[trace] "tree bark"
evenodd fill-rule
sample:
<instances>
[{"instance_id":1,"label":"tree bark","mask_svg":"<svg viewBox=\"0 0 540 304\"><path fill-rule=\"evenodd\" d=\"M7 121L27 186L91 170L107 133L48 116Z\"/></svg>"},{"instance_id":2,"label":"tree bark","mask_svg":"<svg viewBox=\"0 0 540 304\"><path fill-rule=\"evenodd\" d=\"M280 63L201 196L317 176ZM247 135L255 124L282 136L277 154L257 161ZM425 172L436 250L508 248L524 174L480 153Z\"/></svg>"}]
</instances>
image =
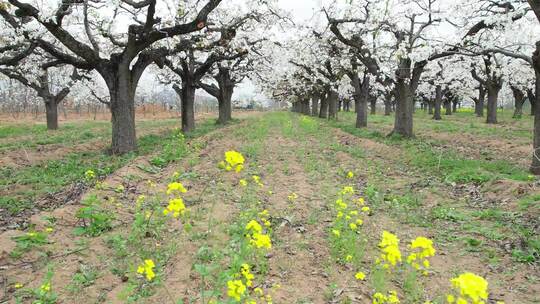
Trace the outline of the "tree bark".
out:
<instances>
[{"instance_id":1,"label":"tree bark","mask_svg":"<svg viewBox=\"0 0 540 304\"><path fill-rule=\"evenodd\" d=\"M351 102L350 99L348 99L344 101L344 109L346 112L350 112L350 106Z\"/></svg>"},{"instance_id":2,"label":"tree bark","mask_svg":"<svg viewBox=\"0 0 540 304\"><path fill-rule=\"evenodd\" d=\"M332 88L331 90L330 88L328 99L328 118L335 119L337 119L337 112L338 100L339 96L337 92Z\"/></svg>"},{"instance_id":3,"label":"tree bark","mask_svg":"<svg viewBox=\"0 0 540 304\"><path fill-rule=\"evenodd\" d=\"M318 111L320 95L317 93L315 93L312 97L311 111L311 115L314 116L318 116Z\"/></svg>"},{"instance_id":4,"label":"tree bark","mask_svg":"<svg viewBox=\"0 0 540 304\"><path fill-rule=\"evenodd\" d=\"M320 106L319 117L322 118L328 118L329 97L329 93L328 93L321 95Z\"/></svg>"},{"instance_id":5,"label":"tree bark","mask_svg":"<svg viewBox=\"0 0 540 304\"><path fill-rule=\"evenodd\" d=\"M396 82L396 93L395 118L394 128L392 134L397 134L406 137L414 137L413 128L413 111L414 101L408 85L401 79Z\"/></svg>"},{"instance_id":6,"label":"tree bark","mask_svg":"<svg viewBox=\"0 0 540 304\"><path fill-rule=\"evenodd\" d=\"M307 115L311 115L310 104L310 99L309 97L305 97L301 102L302 106L302 114Z\"/></svg>"},{"instance_id":7,"label":"tree bark","mask_svg":"<svg viewBox=\"0 0 540 304\"><path fill-rule=\"evenodd\" d=\"M532 163L530 168L530 172L536 175L540 175L540 107L536 106L535 108L533 144L533 156ZM535 73L535 95L537 99L540 94L540 41L536 41L536 48L532 56L533 66ZM540 22L540 14L537 15ZM540 4L539 2L537 8L540 8Z\"/></svg>"},{"instance_id":8,"label":"tree bark","mask_svg":"<svg viewBox=\"0 0 540 304\"><path fill-rule=\"evenodd\" d=\"M491 124L496 124L497 122L497 110L498 94L501 88L502 87L492 84L488 83L487 87L488 95L487 112L487 116L486 123Z\"/></svg>"},{"instance_id":9,"label":"tree bark","mask_svg":"<svg viewBox=\"0 0 540 304\"><path fill-rule=\"evenodd\" d=\"M371 115L375 115L376 113L376 106L377 98L373 96L371 96L369 97L370 105L370 113Z\"/></svg>"},{"instance_id":10,"label":"tree bark","mask_svg":"<svg viewBox=\"0 0 540 304\"><path fill-rule=\"evenodd\" d=\"M384 104L384 114L385 116L389 116L391 114L392 110L392 94L387 94L385 95Z\"/></svg>"},{"instance_id":11,"label":"tree bark","mask_svg":"<svg viewBox=\"0 0 540 304\"><path fill-rule=\"evenodd\" d=\"M475 113L477 117L483 117L484 113L484 103L486 92L484 86L481 84L480 83L479 89L479 93L478 100L475 101Z\"/></svg>"},{"instance_id":12,"label":"tree bark","mask_svg":"<svg viewBox=\"0 0 540 304\"><path fill-rule=\"evenodd\" d=\"M49 100L45 100L46 119L47 127L48 130L57 130L58 128L58 105L57 101L52 98L47 99Z\"/></svg>"},{"instance_id":13,"label":"tree bark","mask_svg":"<svg viewBox=\"0 0 540 304\"><path fill-rule=\"evenodd\" d=\"M523 113L523 106L525 99L525 95L523 91L518 88L511 86L511 89L513 94L515 105L514 113L513 114L513 118L521 118Z\"/></svg>"},{"instance_id":14,"label":"tree bark","mask_svg":"<svg viewBox=\"0 0 540 304\"><path fill-rule=\"evenodd\" d=\"M436 120L440 120L442 119L441 114L442 94L442 89L440 85L437 85L436 87L436 91L435 106L433 119Z\"/></svg>"},{"instance_id":15,"label":"tree bark","mask_svg":"<svg viewBox=\"0 0 540 304\"><path fill-rule=\"evenodd\" d=\"M117 82L113 84L109 84L112 131L112 135L111 154L122 154L137 150L135 123L135 115L134 90L129 82L127 75L123 77L117 77Z\"/></svg>"},{"instance_id":16,"label":"tree bark","mask_svg":"<svg viewBox=\"0 0 540 304\"><path fill-rule=\"evenodd\" d=\"M231 101L233 92L231 89L227 88L221 88L220 86L220 98L218 98L218 113L219 111L217 123L220 124L225 124L232 120L232 103Z\"/></svg>"},{"instance_id":17,"label":"tree bark","mask_svg":"<svg viewBox=\"0 0 540 304\"><path fill-rule=\"evenodd\" d=\"M457 109L458 101L452 100L452 113L456 113L457 111Z\"/></svg>"},{"instance_id":18,"label":"tree bark","mask_svg":"<svg viewBox=\"0 0 540 304\"><path fill-rule=\"evenodd\" d=\"M183 84L182 85L181 105L182 131L186 133L192 132L195 128L194 106L195 100L195 95L196 87L189 83Z\"/></svg>"},{"instance_id":19,"label":"tree bark","mask_svg":"<svg viewBox=\"0 0 540 304\"><path fill-rule=\"evenodd\" d=\"M531 111L530 115L533 116L535 115L536 103L537 100L536 95L532 89L528 89L527 92L527 97L529 101L531 109Z\"/></svg>"},{"instance_id":20,"label":"tree bark","mask_svg":"<svg viewBox=\"0 0 540 304\"><path fill-rule=\"evenodd\" d=\"M452 115L452 104L450 100L446 99L444 102L445 111L445 115Z\"/></svg>"},{"instance_id":21,"label":"tree bark","mask_svg":"<svg viewBox=\"0 0 540 304\"><path fill-rule=\"evenodd\" d=\"M351 83L355 91L353 97L355 101L356 119L356 128L360 128L367 127L367 121L368 117L367 112L370 84L369 81L369 77L365 77L361 83L357 73L353 74Z\"/></svg>"}]
</instances>

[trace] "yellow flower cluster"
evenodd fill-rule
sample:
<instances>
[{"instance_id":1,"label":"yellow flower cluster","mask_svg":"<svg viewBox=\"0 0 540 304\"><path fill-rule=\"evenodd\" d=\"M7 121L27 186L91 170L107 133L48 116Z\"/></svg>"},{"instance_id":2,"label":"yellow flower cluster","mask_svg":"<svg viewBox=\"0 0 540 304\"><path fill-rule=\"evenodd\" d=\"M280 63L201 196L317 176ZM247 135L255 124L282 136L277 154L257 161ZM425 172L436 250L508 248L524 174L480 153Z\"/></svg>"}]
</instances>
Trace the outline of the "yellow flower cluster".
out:
<instances>
[{"instance_id":1,"label":"yellow flower cluster","mask_svg":"<svg viewBox=\"0 0 540 304\"><path fill-rule=\"evenodd\" d=\"M289 195L288 196L288 201L291 202L291 203L296 201L297 198L298 200L299 195L294 192Z\"/></svg>"},{"instance_id":2,"label":"yellow flower cluster","mask_svg":"<svg viewBox=\"0 0 540 304\"><path fill-rule=\"evenodd\" d=\"M252 175L252 179L254 183L260 187L263 187L264 185L261 181L261 180L260 176L256 175ZM248 181L245 179L240 179L239 181L239 185L243 187L246 187L248 185Z\"/></svg>"},{"instance_id":3,"label":"yellow flower cluster","mask_svg":"<svg viewBox=\"0 0 540 304\"><path fill-rule=\"evenodd\" d=\"M173 182L169 184L168 183L166 194L167 192L167 195L175 194L179 194L186 193L187 191L182 183L177 182Z\"/></svg>"},{"instance_id":4,"label":"yellow flower cluster","mask_svg":"<svg viewBox=\"0 0 540 304\"><path fill-rule=\"evenodd\" d=\"M348 179L352 179L354 177L354 173L351 171L349 171L346 176Z\"/></svg>"},{"instance_id":5,"label":"yellow flower cluster","mask_svg":"<svg viewBox=\"0 0 540 304\"><path fill-rule=\"evenodd\" d=\"M153 270L155 267L154 261L150 259L146 259L143 264L139 265L137 269L137 273L144 275L148 281L152 281L155 276L154 270Z\"/></svg>"},{"instance_id":6,"label":"yellow flower cluster","mask_svg":"<svg viewBox=\"0 0 540 304\"><path fill-rule=\"evenodd\" d=\"M51 287L50 282L49 282L42 284L40 287L40 291L43 293L48 293L51 289Z\"/></svg>"},{"instance_id":7,"label":"yellow flower cluster","mask_svg":"<svg viewBox=\"0 0 540 304\"><path fill-rule=\"evenodd\" d=\"M247 232L246 236L249 240L250 244L257 248L261 248L270 249L272 245L271 240L269 236L263 232L262 226L255 220L251 220L246 226L245 229Z\"/></svg>"},{"instance_id":8,"label":"yellow flower cluster","mask_svg":"<svg viewBox=\"0 0 540 304\"><path fill-rule=\"evenodd\" d=\"M245 295L248 288L253 286L254 275L250 272L250 266L245 263L240 266L240 273L235 275L235 279L227 281L227 295L237 301L240 301L243 296ZM251 300L247 300L246 303L251 303ZM236 278L241 277L238 279Z\"/></svg>"},{"instance_id":9,"label":"yellow flower cluster","mask_svg":"<svg viewBox=\"0 0 540 304\"><path fill-rule=\"evenodd\" d=\"M378 292L373 295L373 304L387 304L400 303L400 301L397 295L397 291L390 291L387 295L383 294L379 292Z\"/></svg>"},{"instance_id":10,"label":"yellow flower cluster","mask_svg":"<svg viewBox=\"0 0 540 304\"><path fill-rule=\"evenodd\" d=\"M343 187L343 188L340 193L343 195L350 194L354 194L354 188L351 186L347 186Z\"/></svg>"},{"instance_id":11,"label":"yellow flower cluster","mask_svg":"<svg viewBox=\"0 0 540 304\"><path fill-rule=\"evenodd\" d=\"M185 214L186 208L182 198L176 198L170 200L168 205L163 211L163 215L167 215L172 212L174 218L178 218L180 216Z\"/></svg>"},{"instance_id":12,"label":"yellow flower cluster","mask_svg":"<svg viewBox=\"0 0 540 304\"><path fill-rule=\"evenodd\" d=\"M436 251L433 246L433 241L425 237L418 237L412 241L409 247L412 251L407 258L407 262L411 265L417 270L423 269L426 276L427 274L427 269L429 269L430 265L428 258L434 256Z\"/></svg>"},{"instance_id":13,"label":"yellow flower cluster","mask_svg":"<svg viewBox=\"0 0 540 304\"><path fill-rule=\"evenodd\" d=\"M246 287L242 281L243 280L229 280L227 283L227 295L237 301L240 301L242 296L243 296L246 291Z\"/></svg>"},{"instance_id":14,"label":"yellow flower cluster","mask_svg":"<svg viewBox=\"0 0 540 304\"><path fill-rule=\"evenodd\" d=\"M173 195L173 198L169 200L168 206L163 210L163 213L166 217L170 212L174 216L172 217L177 218L184 215L186 211L186 207L183 200L180 196L182 193L186 193L187 191L183 184L179 182L173 182L168 184L166 191L167 195Z\"/></svg>"},{"instance_id":15,"label":"yellow flower cluster","mask_svg":"<svg viewBox=\"0 0 540 304\"><path fill-rule=\"evenodd\" d=\"M472 273L468 272L462 274L457 277L452 279L451 282L453 287L458 293L458 295L451 294L447 295L447 299L448 303L465 304L485 304L488 298L488 282L483 278Z\"/></svg>"},{"instance_id":16,"label":"yellow flower cluster","mask_svg":"<svg viewBox=\"0 0 540 304\"><path fill-rule=\"evenodd\" d=\"M234 170L235 172L239 172L243 170L244 166L244 158L241 153L232 150L230 151L225 152L225 160L220 162L217 167L224 169L228 171Z\"/></svg>"},{"instance_id":17,"label":"yellow flower cluster","mask_svg":"<svg viewBox=\"0 0 540 304\"><path fill-rule=\"evenodd\" d=\"M387 231L383 231L381 241L378 245L381 251L380 258L377 258L376 263L378 264L382 264L383 268L387 269L391 266L395 266L399 262L401 262L401 253L399 247L399 240L397 236Z\"/></svg>"},{"instance_id":18,"label":"yellow flower cluster","mask_svg":"<svg viewBox=\"0 0 540 304\"><path fill-rule=\"evenodd\" d=\"M260 177L257 175L252 175L252 179L254 182L256 184L261 187L265 186L264 185L261 181Z\"/></svg>"},{"instance_id":19,"label":"yellow flower cluster","mask_svg":"<svg viewBox=\"0 0 540 304\"><path fill-rule=\"evenodd\" d=\"M86 180L90 181L95 179L96 177L96 175L94 171L92 170L87 170L84 175Z\"/></svg>"}]
</instances>

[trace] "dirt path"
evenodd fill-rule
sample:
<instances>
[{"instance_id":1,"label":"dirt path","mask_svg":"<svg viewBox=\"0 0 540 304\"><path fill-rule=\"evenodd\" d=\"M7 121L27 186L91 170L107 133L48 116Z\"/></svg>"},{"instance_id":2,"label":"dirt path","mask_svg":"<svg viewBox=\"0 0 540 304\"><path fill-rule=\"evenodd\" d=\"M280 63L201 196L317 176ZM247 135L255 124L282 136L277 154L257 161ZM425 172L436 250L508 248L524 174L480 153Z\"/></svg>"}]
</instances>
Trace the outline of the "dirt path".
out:
<instances>
[{"instance_id":1,"label":"dirt path","mask_svg":"<svg viewBox=\"0 0 540 304\"><path fill-rule=\"evenodd\" d=\"M3 297L13 303L14 283L20 282L27 286L39 287L45 276L47 264L54 264L53 287L62 303L127 303L126 294L137 294L130 302L143 303L207 303L212 291L215 298L228 299L220 277L230 266L234 241L231 237L232 224L242 216L242 202L245 198L237 176L224 174L216 165L228 150L242 151L246 159L246 170L240 175L248 179L253 175L260 176L264 186L255 191L260 209L268 209L272 223L272 249L264 257L268 268L267 272L256 271L257 286L266 289L279 285L272 293L274 303L371 303L375 288L371 279L360 281L354 278L356 270L351 265L337 262L332 255L329 242L330 226L335 217L332 207L342 186L353 186L357 196L365 197L372 210L358 236L367 243L360 266L368 277L373 276L375 258L379 255L377 245L384 229L399 236L404 254L408 242L419 235L435 240L436 253L429 276L418 283L423 289L422 303L428 299L440 304L437 299L449 291L451 278L464 271L471 271L486 278L490 283L490 302L503 300L507 303L534 303L540 293L536 266L516 262L495 243L482 238L483 247L464 246L473 232L463 230L464 222L439 219L428 224L421 217L449 202L459 208L472 198L460 196L454 186L432 179L426 184L426 177L400 161L403 150L368 139L360 138L330 127L323 121L282 113L256 117L211 133L190 143L190 153L184 160L155 174L140 170L140 166L148 161L143 156L106 179L112 189L96 191L116 215L115 229L97 238L74 237L72 231L78 224L74 216L80 205L68 206L34 216L32 220L38 230L47 227L44 216L53 216L57 223L47 245L41 250L33 250L19 261L6 254L16 246L10 237L21 233L10 231L0 235L0 248L5 249L0 260ZM131 254L118 259L119 240L114 237L127 238L133 230L134 206L138 195L165 188L174 172L178 172L188 191L184 199L191 213L189 222L192 227L188 233L176 222L170 222L159 238L146 238L143 246L163 248L157 251L165 256L156 282L133 289L133 266L125 273L118 273L121 263L135 260ZM92 284L75 290L68 286L86 265L99 274ZM403 303L414 303L407 300L399 278L388 281L390 287L396 289ZM417 201L404 200L411 191L418 195ZM202 277L201 267L207 265L209 277ZM121 183L126 190L118 193L113 188ZM353 179L344 178L348 170L356 173ZM368 189L376 189L377 194L367 194ZM155 186L150 186L146 180L152 180ZM298 196L294 199L288 198L294 193Z\"/></svg>"}]
</instances>

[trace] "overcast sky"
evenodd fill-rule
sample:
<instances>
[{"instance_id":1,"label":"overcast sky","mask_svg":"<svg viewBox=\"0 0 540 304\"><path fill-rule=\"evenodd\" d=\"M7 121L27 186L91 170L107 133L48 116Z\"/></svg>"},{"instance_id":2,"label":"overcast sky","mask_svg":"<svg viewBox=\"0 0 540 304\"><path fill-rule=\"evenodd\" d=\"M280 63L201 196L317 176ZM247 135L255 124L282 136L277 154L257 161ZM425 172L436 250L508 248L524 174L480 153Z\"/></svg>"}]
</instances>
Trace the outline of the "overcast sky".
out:
<instances>
[{"instance_id":1,"label":"overcast sky","mask_svg":"<svg viewBox=\"0 0 540 304\"><path fill-rule=\"evenodd\" d=\"M310 20L313 16L315 11L321 7L321 0L279 0L278 2L281 8L291 14L293 21L297 24L301 24L302 21ZM233 98L237 98L241 96L252 96L258 99L264 97L257 94L257 88L252 85L249 80L244 83L239 84L238 88L236 88Z\"/></svg>"}]
</instances>

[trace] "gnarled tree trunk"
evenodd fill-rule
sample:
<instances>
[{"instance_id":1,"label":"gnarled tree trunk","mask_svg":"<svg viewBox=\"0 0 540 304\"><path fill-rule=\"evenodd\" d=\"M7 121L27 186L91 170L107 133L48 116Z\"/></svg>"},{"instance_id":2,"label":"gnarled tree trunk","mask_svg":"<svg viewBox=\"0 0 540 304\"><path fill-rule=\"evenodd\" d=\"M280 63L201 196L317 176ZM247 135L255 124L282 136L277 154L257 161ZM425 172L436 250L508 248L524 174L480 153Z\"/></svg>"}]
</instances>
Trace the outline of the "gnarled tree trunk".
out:
<instances>
[{"instance_id":1,"label":"gnarled tree trunk","mask_svg":"<svg viewBox=\"0 0 540 304\"><path fill-rule=\"evenodd\" d=\"M182 132L187 133L193 131L195 127L194 107L196 86L192 83L188 81L183 81L181 89L178 85L174 84L173 88L180 97L181 99L181 116Z\"/></svg>"},{"instance_id":2,"label":"gnarled tree trunk","mask_svg":"<svg viewBox=\"0 0 540 304\"><path fill-rule=\"evenodd\" d=\"M46 119L47 129L50 130L57 130L58 128L58 105L57 101L53 98L48 98L48 100L45 100Z\"/></svg>"},{"instance_id":3,"label":"gnarled tree trunk","mask_svg":"<svg viewBox=\"0 0 540 304\"><path fill-rule=\"evenodd\" d=\"M525 95L523 91L516 87L512 86L511 85L511 89L513 94L515 105L513 116L513 118L521 118L523 113L523 105L525 101Z\"/></svg>"},{"instance_id":4,"label":"gnarled tree trunk","mask_svg":"<svg viewBox=\"0 0 540 304\"><path fill-rule=\"evenodd\" d=\"M496 124L497 122L497 109L498 95L501 88L500 86L490 83L488 83L487 87L488 95L487 112L487 116L486 123L491 124Z\"/></svg>"},{"instance_id":5,"label":"gnarled tree trunk","mask_svg":"<svg viewBox=\"0 0 540 304\"><path fill-rule=\"evenodd\" d=\"M369 77L365 77L361 83L358 74L354 73L351 83L355 91L353 97L355 101L356 117L356 128L360 128L367 127L367 112L369 93L369 89L370 85L369 81Z\"/></svg>"},{"instance_id":6,"label":"gnarled tree trunk","mask_svg":"<svg viewBox=\"0 0 540 304\"><path fill-rule=\"evenodd\" d=\"M475 113L477 117L483 117L484 113L484 102L486 93L485 89L483 85L480 85L479 88L479 95L477 100L475 100Z\"/></svg>"},{"instance_id":7,"label":"gnarled tree trunk","mask_svg":"<svg viewBox=\"0 0 540 304\"><path fill-rule=\"evenodd\" d=\"M414 137L413 128L413 113L414 99L410 91L409 86L401 79L396 82L396 94L395 117L394 128L392 134L398 134L405 137Z\"/></svg>"}]
</instances>

